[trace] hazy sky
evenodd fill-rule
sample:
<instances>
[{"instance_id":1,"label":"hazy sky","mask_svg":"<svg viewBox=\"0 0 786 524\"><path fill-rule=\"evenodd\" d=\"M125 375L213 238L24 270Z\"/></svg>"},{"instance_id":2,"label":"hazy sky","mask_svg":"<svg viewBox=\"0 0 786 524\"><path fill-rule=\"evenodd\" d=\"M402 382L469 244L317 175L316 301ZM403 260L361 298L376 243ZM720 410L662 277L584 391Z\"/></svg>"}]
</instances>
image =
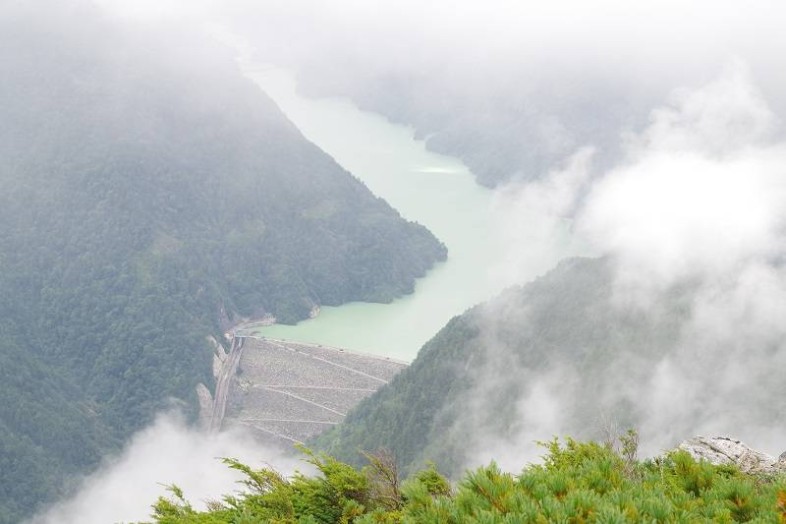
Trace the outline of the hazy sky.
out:
<instances>
[{"instance_id":1,"label":"hazy sky","mask_svg":"<svg viewBox=\"0 0 786 524\"><path fill-rule=\"evenodd\" d=\"M445 131L451 154L461 153L461 143L466 143L466 156L511 158L503 168L512 176L536 177L583 147L595 145L597 162L607 167L618 156L617 137L626 132L639 133L647 124L647 116L653 108L667 104L674 89L698 89L716 78L731 61L744 64L753 85L762 93L774 114L786 114L786 69L780 63L786 52L786 35L779 24L786 16L786 4L774 1L741 2L725 1L593 1L516 2L503 0L417 2L413 0L368 2L341 0L326 2L308 0L255 2L250 0L142 2L97 0L118 16L162 28L190 25L230 33L248 42L257 52L258 60L294 68L310 90L361 97L394 117L403 114L426 133Z\"/></svg>"},{"instance_id":2,"label":"hazy sky","mask_svg":"<svg viewBox=\"0 0 786 524\"><path fill-rule=\"evenodd\" d=\"M218 0L123 1L96 0L122 16L165 24L189 22L225 25L259 44L261 54L273 60L309 63L326 62L353 68L336 70L335 75L364 74L370 71L417 71L429 66L466 82L484 79L478 75L495 74L503 81L553 74L557 71L576 79L599 77L618 82L623 80L643 90L655 86L701 85L714 76L725 61L735 56L745 61L768 95L778 95L786 83L786 71L777 65L786 50L786 34L781 30L786 7L779 1L756 1L744 3L732 1L579 1L523 2L510 0L421 2L412 0L387 1L309 0L278 1Z\"/></svg>"}]
</instances>

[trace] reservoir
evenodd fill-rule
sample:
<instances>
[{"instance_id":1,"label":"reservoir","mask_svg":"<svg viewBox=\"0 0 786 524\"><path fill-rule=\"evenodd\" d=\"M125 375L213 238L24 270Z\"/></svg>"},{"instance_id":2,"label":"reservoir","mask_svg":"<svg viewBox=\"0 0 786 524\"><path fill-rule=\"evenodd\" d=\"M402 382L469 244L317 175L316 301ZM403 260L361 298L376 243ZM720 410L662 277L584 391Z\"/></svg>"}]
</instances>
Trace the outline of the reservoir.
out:
<instances>
[{"instance_id":1,"label":"reservoir","mask_svg":"<svg viewBox=\"0 0 786 524\"><path fill-rule=\"evenodd\" d=\"M306 98L298 94L293 76L285 70L246 63L243 67L245 73L271 97L304 135L364 183L376 195L384 199L405 218L423 224L448 247L448 260L437 265L416 283L414 293L385 304L355 302L336 307L322 307L318 317L292 325L275 325L256 328L257 332L267 337L319 344L412 361L421 347L451 318L478 303L487 300L509 285L533 278L550 268L570 250L566 239L548 239L548 246L532 244L531 255L519 261L515 272L502 269L513 247L518 253L523 246L511 246L495 191L480 187L461 160L427 151L424 141L414 139L413 128L391 123L381 115L360 110L346 98ZM532 216L533 229L537 229L538 217Z\"/></svg>"}]
</instances>

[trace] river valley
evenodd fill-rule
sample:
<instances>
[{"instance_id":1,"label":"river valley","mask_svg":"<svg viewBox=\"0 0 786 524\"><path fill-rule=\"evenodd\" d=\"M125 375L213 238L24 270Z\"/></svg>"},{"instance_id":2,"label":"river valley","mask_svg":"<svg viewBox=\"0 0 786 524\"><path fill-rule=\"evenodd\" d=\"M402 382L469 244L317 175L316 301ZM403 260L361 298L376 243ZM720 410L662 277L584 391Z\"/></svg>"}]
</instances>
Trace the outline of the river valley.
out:
<instances>
[{"instance_id":1,"label":"river valley","mask_svg":"<svg viewBox=\"0 0 786 524\"><path fill-rule=\"evenodd\" d=\"M389 304L351 303L336 307L322 307L317 317L294 325L275 325L256 328L257 333L274 338L328 345L410 361L421 347L452 317L493 296L506 286L528 280L547 270L572 250L566 227L561 239L535 234L541 217L532 215L527 222L537 241L525 248L529 251L512 274L503 267L511 252L510 236L505 234L506 218L493 191L480 186L463 163L457 159L428 151L423 141L415 139L412 127L392 124L384 116L359 110L348 98L309 99L298 94L293 76L287 71L272 67L250 65L246 61L243 71L270 95L302 133L367 185L373 193L387 201L407 219L421 223L431 230L448 247L448 259L417 281L414 293L400 298Z\"/></svg>"}]
</instances>

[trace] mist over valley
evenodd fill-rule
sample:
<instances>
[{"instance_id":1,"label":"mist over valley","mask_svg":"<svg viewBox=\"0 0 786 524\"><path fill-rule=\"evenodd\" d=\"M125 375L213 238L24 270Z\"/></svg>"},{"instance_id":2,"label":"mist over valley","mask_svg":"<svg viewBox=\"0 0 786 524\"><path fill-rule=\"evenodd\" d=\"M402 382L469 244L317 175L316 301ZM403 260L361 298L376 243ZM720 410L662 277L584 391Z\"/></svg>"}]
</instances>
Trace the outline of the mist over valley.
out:
<instances>
[{"instance_id":1,"label":"mist over valley","mask_svg":"<svg viewBox=\"0 0 786 524\"><path fill-rule=\"evenodd\" d=\"M786 365L786 94L784 10L777 2L620 3L414 2L314 2L66 0L0 5L0 373L0 523L198 522L269 521L292 522L465 522L582 518L589 522L668 521L667 515L707 522L786 518L786 458L786 393L781 371ZM733 464L714 466L672 449L697 435L730 437L707 444ZM744 469L753 461L766 465L766 473ZM545 447L554 437L579 439Z\"/></svg>"}]
</instances>

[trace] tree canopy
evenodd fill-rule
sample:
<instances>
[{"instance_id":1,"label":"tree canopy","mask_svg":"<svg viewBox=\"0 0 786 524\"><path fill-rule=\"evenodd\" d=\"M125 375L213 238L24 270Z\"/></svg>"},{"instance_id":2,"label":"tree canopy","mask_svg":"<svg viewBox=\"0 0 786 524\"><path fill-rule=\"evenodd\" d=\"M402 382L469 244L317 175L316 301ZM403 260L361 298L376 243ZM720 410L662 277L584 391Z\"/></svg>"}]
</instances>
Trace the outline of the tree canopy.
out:
<instances>
[{"instance_id":1,"label":"tree canopy","mask_svg":"<svg viewBox=\"0 0 786 524\"><path fill-rule=\"evenodd\" d=\"M50 2L46 9L14 2L0 8L0 279L0 455L0 522L16 522L44 501L64 492L64 477L87 470L162 410L177 405L193 418L197 409L196 384L212 385L212 350L207 337L221 339L225 329L242 319L269 314L288 324L308 317L313 307L358 300L385 302L414 289L414 280L447 254L444 246L422 226L408 222L303 136L266 95L240 73L230 56L190 35L142 33L105 18L87 2Z\"/></svg>"},{"instance_id":2,"label":"tree canopy","mask_svg":"<svg viewBox=\"0 0 786 524\"><path fill-rule=\"evenodd\" d=\"M675 451L653 460L638 461L635 456L634 440L629 438L618 450L612 445L568 440L563 443L554 440L543 444L546 449L542 464L528 466L519 474L504 472L494 463L465 473L454 486L432 467L418 471L403 483L398 498L391 501L391 476L385 474L385 467L372 460L368 466L358 469L327 456L308 455L307 460L318 469L315 475L296 474L289 479L268 468L256 470L232 460L225 460L229 466L245 473L244 492L212 502L206 511L195 510L176 486L170 487L171 497L161 497L154 506L153 519L158 524L253 522L342 524L405 523L463 524L470 523L595 523L662 522L681 523L786 522L786 478L744 475L735 466L718 466L694 460L686 451ZM379 477L387 478L387 490L379 490Z\"/></svg>"}]
</instances>

